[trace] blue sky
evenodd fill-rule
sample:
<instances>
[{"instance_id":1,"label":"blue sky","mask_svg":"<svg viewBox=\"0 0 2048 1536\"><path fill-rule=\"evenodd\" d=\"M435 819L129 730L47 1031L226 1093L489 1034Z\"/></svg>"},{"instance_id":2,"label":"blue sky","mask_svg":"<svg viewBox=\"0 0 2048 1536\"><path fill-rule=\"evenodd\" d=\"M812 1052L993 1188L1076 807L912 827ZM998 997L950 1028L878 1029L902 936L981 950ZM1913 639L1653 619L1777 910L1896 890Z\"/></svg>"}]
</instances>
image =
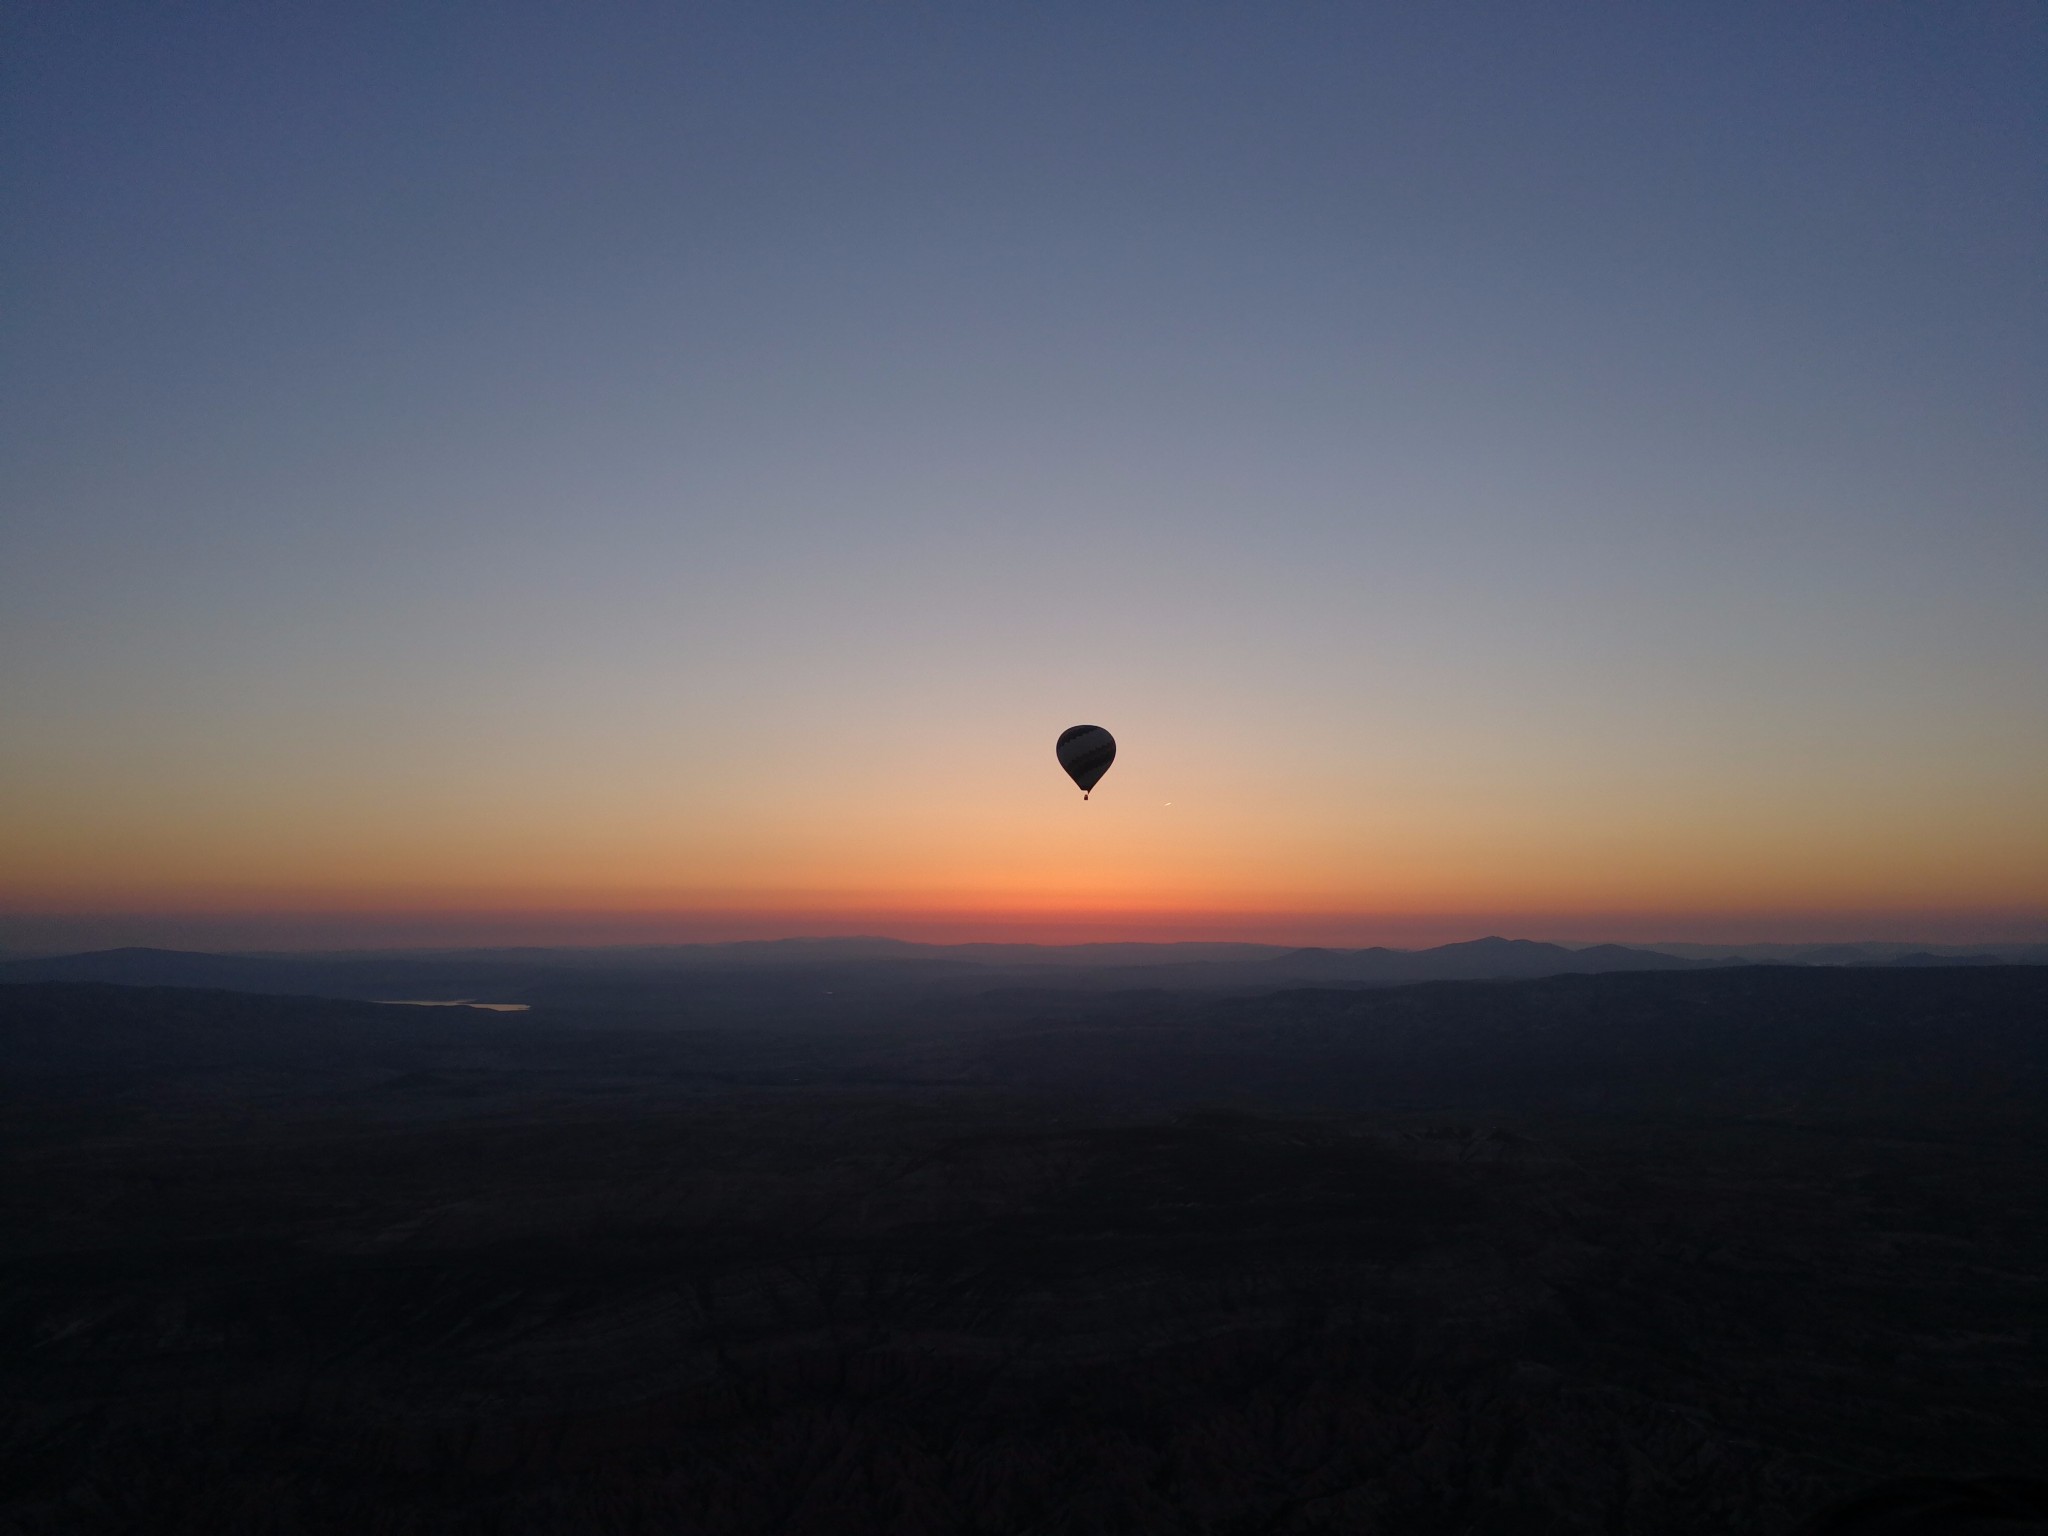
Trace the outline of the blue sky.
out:
<instances>
[{"instance_id":1,"label":"blue sky","mask_svg":"<svg viewBox=\"0 0 2048 1536\"><path fill-rule=\"evenodd\" d=\"M16 8L6 44L4 458L0 458L0 870L10 910L472 905L1343 912L1498 911L1753 915L1767 937L1800 911L1984 913L2008 929L2048 910L2048 433L2043 432L2048 16L2036 5L117 7ZM1119 728L1131 804L1188 811L1171 830L1072 824L1048 744L1081 718Z\"/></svg>"}]
</instances>

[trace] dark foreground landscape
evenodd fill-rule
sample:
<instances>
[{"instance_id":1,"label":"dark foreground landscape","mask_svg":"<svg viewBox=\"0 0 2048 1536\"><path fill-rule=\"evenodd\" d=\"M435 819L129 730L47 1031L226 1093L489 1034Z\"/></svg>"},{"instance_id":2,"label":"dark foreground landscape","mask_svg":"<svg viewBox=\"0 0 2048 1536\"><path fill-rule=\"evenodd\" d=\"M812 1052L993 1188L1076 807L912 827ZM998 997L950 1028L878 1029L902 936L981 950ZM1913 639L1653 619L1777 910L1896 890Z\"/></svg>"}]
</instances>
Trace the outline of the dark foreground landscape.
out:
<instances>
[{"instance_id":1,"label":"dark foreground landscape","mask_svg":"<svg viewBox=\"0 0 2048 1536\"><path fill-rule=\"evenodd\" d=\"M6 1532L693 1533L1787 1533L1831 1502L1899 1476L2040 1475L2048 1431L2048 966L1699 968L1356 988L974 985L857 959L756 973L552 979L520 1014L214 990L24 979L0 988L0 1459Z\"/></svg>"}]
</instances>

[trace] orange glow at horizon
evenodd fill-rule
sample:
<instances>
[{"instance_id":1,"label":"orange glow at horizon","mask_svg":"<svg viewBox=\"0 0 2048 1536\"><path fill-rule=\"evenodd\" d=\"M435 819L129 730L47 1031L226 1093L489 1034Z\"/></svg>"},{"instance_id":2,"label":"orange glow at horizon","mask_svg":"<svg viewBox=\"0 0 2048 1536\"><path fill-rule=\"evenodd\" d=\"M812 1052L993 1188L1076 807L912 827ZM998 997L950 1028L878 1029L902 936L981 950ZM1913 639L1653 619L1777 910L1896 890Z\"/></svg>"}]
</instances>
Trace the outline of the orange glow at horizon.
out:
<instances>
[{"instance_id":1,"label":"orange glow at horizon","mask_svg":"<svg viewBox=\"0 0 2048 1536\"><path fill-rule=\"evenodd\" d=\"M681 709L651 725L599 705L542 737L477 720L368 743L316 713L235 731L160 721L145 759L120 740L39 751L65 732L23 733L8 745L14 795L0 817L0 913L412 915L425 929L475 921L490 932L760 937L809 931L1059 937L1257 937L1336 943L1457 938L1500 928L1561 937L1838 936L2039 933L2048 910L2048 801L2027 778L2031 757L1908 742L1845 773L1842 758L1706 747L1682 719L1632 736L1572 713L1483 725L1387 708L1369 731L1278 697L1220 737L1194 702L1152 702L1135 689L1120 703L1071 711L1114 723L1124 750L1092 800L1084 802L1051 761L1059 714L1022 728L1006 703L973 702L934 721L915 702L872 695L862 711L821 706L718 724L751 746L745 757L705 755L703 725ZM899 747L917 741L912 772Z\"/></svg>"},{"instance_id":2,"label":"orange glow at horizon","mask_svg":"<svg viewBox=\"0 0 2048 1536\"><path fill-rule=\"evenodd\" d=\"M15 862L0 893L0 912L212 919L297 919L308 934L381 924L393 934L469 934L511 942L661 942L861 933L943 942L1217 939L1324 944L1437 943L1493 932L1570 939L2048 938L2048 896L2024 857L1959 859L1930 848L1892 848L1889 861L1813 838L1801 857L1761 868L1732 849L1655 840L1638 849L1568 848L1499 835L1488 858L1472 836L1381 836L1366 856L1266 826L1264 838L1161 838L1134 815L1103 835L974 837L969 858L949 860L941 838L915 848L898 842L863 868L855 839L818 840L817 857L746 860L732 848L722 869L698 852L696 881L670 880L662 852L572 864L553 840L524 859L457 837L410 840L411 859L371 844L260 849L211 844L202 860L161 841L142 860L134 843L93 873L74 846L58 868Z\"/></svg>"}]
</instances>

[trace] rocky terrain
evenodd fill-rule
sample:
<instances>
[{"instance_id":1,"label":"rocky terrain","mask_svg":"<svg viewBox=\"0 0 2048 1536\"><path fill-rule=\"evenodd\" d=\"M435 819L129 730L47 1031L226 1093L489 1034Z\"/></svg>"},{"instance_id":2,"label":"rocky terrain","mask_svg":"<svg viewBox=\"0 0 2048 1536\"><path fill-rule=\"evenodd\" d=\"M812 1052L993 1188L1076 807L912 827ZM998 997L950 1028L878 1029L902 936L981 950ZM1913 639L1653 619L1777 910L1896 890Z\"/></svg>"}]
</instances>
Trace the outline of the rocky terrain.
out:
<instances>
[{"instance_id":1,"label":"rocky terrain","mask_svg":"<svg viewBox=\"0 0 2048 1536\"><path fill-rule=\"evenodd\" d=\"M1712 970L1238 997L1001 989L946 1005L873 987L860 1003L671 1025L600 1006L506 1015L191 990L52 984L0 987L0 1414L0 1529L16 1532L1771 1532L1888 1476L2038 1473L2048 1430L2048 969L1976 967L1877 971Z\"/></svg>"}]
</instances>

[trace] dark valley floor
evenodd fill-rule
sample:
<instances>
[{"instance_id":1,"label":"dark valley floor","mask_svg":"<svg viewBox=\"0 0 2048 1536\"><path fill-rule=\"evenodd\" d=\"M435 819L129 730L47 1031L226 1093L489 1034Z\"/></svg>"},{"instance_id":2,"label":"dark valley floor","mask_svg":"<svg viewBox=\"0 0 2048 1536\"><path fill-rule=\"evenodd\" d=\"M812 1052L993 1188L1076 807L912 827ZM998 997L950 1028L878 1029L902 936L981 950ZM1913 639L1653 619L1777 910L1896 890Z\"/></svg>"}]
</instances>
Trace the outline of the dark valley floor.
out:
<instances>
[{"instance_id":1,"label":"dark valley floor","mask_svg":"<svg viewBox=\"0 0 2048 1536\"><path fill-rule=\"evenodd\" d=\"M1788 1532L1816 1508L1891 1476L2040 1473L2048 1422L2048 967L1885 970L1734 969L1240 996L1033 990L793 987L757 1005L621 1002L604 988L517 1016L197 990L37 983L0 987L2 1529L14 1532L1076 1532Z\"/></svg>"}]
</instances>

